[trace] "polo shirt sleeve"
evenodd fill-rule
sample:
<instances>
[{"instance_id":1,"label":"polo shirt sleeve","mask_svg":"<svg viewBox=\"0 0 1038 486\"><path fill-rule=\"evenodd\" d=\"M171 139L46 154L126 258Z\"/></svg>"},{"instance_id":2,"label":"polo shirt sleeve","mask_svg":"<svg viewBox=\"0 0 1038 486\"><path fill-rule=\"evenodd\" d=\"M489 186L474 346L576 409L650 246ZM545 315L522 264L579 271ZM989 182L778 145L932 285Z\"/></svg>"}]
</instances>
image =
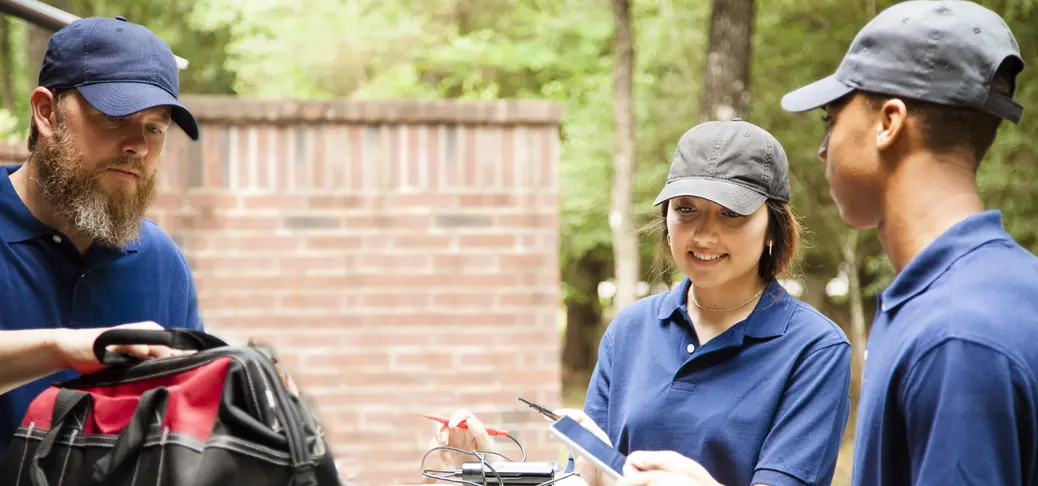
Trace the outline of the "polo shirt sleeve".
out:
<instances>
[{"instance_id":1,"label":"polo shirt sleeve","mask_svg":"<svg viewBox=\"0 0 1038 486\"><path fill-rule=\"evenodd\" d=\"M599 345L598 360L595 366L591 377L585 399L584 412L601 428L608 433L607 423L608 419L608 406L611 359L612 334L608 328ZM569 453L564 472L569 473L575 470L574 457Z\"/></svg>"},{"instance_id":2,"label":"polo shirt sleeve","mask_svg":"<svg viewBox=\"0 0 1038 486\"><path fill-rule=\"evenodd\" d=\"M772 426L763 444L751 484L764 484L772 486L794 486L828 484L833 475L850 408L849 396L851 351L848 342L840 341L821 345L805 356L794 371L784 392Z\"/></svg>"},{"instance_id":3,"label":"polo shirt sleeve","mask_svg":"<svg viewBox=\"0 0 1038 486\"><path fill-rule=\"evenodd\" d=\"M1036 406L1034 400L1034 383L1019 365L1002 352L981 343L959 338L949 338L931 348L914 363L906 374L900 388L901 409L904 416L914 484L991 484L1014 485L1024 484L1023 471L1034 471L1036 456Z\"/></svg>"},{"instance_id":4,"label":"polo shirt sleeve","mask_svg":"<svg viewBox=\"0 0 1038 486\"><path fill-rule=\"evenodd\" d=\"M591 377L585 399L584 412L602 429L608 433L608 413L612 351L612 333L608 328L599 345L598 358Z\"/></svg>"},{"instance_id":5,"label":"polo shirt sleeve","mask_svg":"<svg viewBox=\"0 0 1038 486\"><path fill-rule=\"evenodd\" d=\"M201 319L198 303L197 293L193 278L193 277L188 269L188 303L187 316L185 328L193 330L205 331L205 329Z\"/></svg>"},{"instance_id":6,"label":"polo shirt sleeve","mask_svg":"<svg viewBox=\"0 0 1038 486\"><path fill-rule=\"evenodd\" d=\"M185 323L181 326L175 326L193 330L205 331L200 314L196 287L193 275L187 262L182 252L177 248L177 253L181 261L183 271L185 275L186 283L183 297L187 301Z\"/></svg>"}]
</instances>

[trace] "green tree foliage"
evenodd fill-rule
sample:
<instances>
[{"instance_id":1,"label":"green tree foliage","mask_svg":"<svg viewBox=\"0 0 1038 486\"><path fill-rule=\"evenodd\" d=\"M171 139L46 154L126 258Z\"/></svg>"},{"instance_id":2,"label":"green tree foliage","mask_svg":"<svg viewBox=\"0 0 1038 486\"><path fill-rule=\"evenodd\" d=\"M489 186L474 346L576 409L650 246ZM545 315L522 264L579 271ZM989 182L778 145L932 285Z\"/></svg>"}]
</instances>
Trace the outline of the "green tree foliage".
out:
<instances>
[{"instance_id":1,"label":"green tree foliage","mask_svg":"<svg viewBox=\"0 0 1038 486\"><path fill-rule=\"evenodd\" d=\"M97 16L108 17L123 16L129 20L146 26L167 43L176 55L189 60L189 68L180 73L180 90L186 93L212 93L233 94L234 72L225 65L225 47L230 38L229 28L197 28L184 21L191 15L197 3L193 0L165 0L158 2L131 0L68 0L70 12L81 17Z\"/></svg>"},{"instance_id":2,"label":"green tree foliage","mask_svg":"<svg viewBox=\"0 0 1038 486\"><path fill-rule=\"evenodd\" d=\"M28 95L31 91L29 76L24 74L29 71L27 65L27 24L9 17L5 19L10 50L0 54L11 58L5 60L4 65L10 65L12 72L6 73L0 82L11 82L12 106L8 107L0 105L0 142L15 141L24 138L25 128L28 117Z\"/></svg>"}]
</instances>

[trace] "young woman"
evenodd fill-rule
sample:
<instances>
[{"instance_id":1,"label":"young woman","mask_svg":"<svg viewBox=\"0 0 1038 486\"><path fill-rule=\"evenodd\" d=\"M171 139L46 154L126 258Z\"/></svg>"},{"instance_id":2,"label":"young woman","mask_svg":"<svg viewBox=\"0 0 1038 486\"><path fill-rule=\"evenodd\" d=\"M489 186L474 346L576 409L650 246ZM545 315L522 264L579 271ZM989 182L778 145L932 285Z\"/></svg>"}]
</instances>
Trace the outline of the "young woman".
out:
<instances>
[{"instance_id":1,"label":"young woman","mask_svg":"<svg viewBox=\"0 0 1038 486\"><path fill-rule=\"evenodd\" d=\"M583 411L564 411L621 452L672 450L699 463L713 482L729 486L829 485L849 412L850 345L840 328L813 308L789 295L775 279L793 263L799 244L799 226L789 207L788 163L782 147L767 131L740 119L697 125L680 138L666 183L655 203L660 206L663 243L686 278L671 291L644 298L621 311L605 332ZM469 418L469 430L445 426L440 441L459 447L491 447L493 443L471 414L458 412L449 426ZM609 484L609 479L580 459L575 468L590 486Z\"/></svg>"}]
</instances>

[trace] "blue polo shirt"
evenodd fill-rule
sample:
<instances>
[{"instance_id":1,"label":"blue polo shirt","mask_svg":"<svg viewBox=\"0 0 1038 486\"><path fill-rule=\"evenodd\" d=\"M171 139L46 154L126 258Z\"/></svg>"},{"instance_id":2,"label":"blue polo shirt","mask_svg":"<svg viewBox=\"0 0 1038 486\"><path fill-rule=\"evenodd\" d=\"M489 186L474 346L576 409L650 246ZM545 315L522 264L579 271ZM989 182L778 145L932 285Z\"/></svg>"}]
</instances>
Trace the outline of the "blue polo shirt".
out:
<instances>
[{"instance_id":1,"label":"blue polo shirt","mask_svg":"<svg viewBox=\"0 0 1038 486\"><path fill-rule=\"evenodd\" d=\"M638 450L674 450L701 463L717 481L727 486L772 485L828 485L831 481L849 412L850 348L847 338L838 326L808 305L790 296L779 283L772 281L749 317L701 346L686 309L686 296L691 284L688 279L671 291L644 298L621 311L604 335L585 402L585 412L607 433L614 447L625 454Z\"/></svg>"},{"instance_id":2,"label":"blue polo shirt","mask_svg":"<svg viewBox=\"0 0 1038 486\"><path fill-rule=\"evenodd\" d=\"M0 166L0 295L4 296L0 309L0 330L14 330L48 328L83 328L104 327L142 321L152 321L167 327L202 329L192 276L182 254L173 241L151 221L141 221L141 238L122 249L110 249L94 246L82 256L65 235L43 224L32 215L16 193L9 177L19 166ZM71 371L64 371L25 385L0 396L0 457L4 453L31 400L53 382L71 379L79 375Z\"/></svg>"},{"instance_id":3,"label":"blue polo shirt","mask_svg":"<svg viewBox=\"0 0 1038 486\"><path fill-rule=\"evenodd\" d=\"M879 307L869 338L863 386L857 418L853 484L858 486L885 485L1035 485L1038 446L1038 259L1016 243L1003 228L1001 212L988 211L970 216L945 232L911 261L879 297Z\"/></svg>"}]
</instances>

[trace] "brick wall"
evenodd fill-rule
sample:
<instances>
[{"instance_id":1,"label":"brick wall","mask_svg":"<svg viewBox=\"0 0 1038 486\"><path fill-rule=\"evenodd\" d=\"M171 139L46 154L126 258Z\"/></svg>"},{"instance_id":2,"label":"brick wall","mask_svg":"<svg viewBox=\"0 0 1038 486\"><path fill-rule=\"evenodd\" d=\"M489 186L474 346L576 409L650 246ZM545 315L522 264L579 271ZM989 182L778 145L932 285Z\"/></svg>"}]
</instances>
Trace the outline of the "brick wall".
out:
<instances>
[{"instance_id":1,"label":"brick wall","mask_svg":"<svg viewBox=\"0 0 1038 486\"><path fill-rule=\"evenodd\" d=\"M8 165L22 162L27 156L27 150L25 142L13 143L6 143L0 142L0 165Z\"/></svg>"},{"instance_id":2,"label":"brick wall","mask_svg":"<svg viewBox=\"0 0 1038 486\"><path fill-rule=\"evenodd\" d=\"M204 320L212 332L239 343L254 338L273 344L324 420L345 477L353 484L419 483L418 460L432 443L433 424L416 417L420 413L448 414L458 407L467 406L491 424L512 430L529 449L531 460L556 458L560 449L545 431L545 421L516 402L517 395L547 404L560 404L558 226L557 170L559 106L541 102L292 102L193 97L186 100L202 124L202 139L195 144L173 129L161 166L160 194L151 217L180 243L195 274ZM0 147L0 159L21 159L24 148Z\"/></svg>"}]
</instances>

